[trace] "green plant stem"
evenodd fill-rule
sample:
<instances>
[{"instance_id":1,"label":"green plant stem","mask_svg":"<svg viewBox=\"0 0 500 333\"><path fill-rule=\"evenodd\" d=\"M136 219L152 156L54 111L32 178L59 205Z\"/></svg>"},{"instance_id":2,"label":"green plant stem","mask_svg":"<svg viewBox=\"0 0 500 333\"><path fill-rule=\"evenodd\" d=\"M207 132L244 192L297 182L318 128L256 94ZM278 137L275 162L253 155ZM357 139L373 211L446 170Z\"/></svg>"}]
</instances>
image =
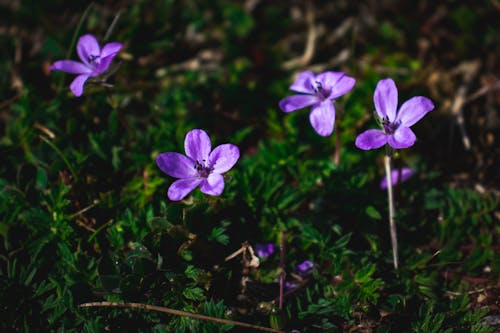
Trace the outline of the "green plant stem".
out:
<instances>
[{"instance_id":1,"label":"green plant stem","mask_svg":"<svg viewBox=\"0 0 500 333\"><path fill-rule=\"evenodd\" d=\"M78 181L78 178L76 173L74 169L60 149L53 144L52 142L42 135L39 135L40 139L46 143L56 152L66 165L71 173L75 181Z\"/></svg>"},{"instance_id":2,"label":"green plant stem","mask_svg":"<svg viewBox=\"0 0 500 333\"><path fill-rule=\"evenodd\" d=\"M391 167L391 157L389 153L384 156L384 161L386 177L387 181L388 205L389 211L389 218L390 234L392 247L394 267L396 269L398 269L398 251L397 232L395 223L394 218L395 213L394 206L394 202L392 186Z\"/></svg>"},{"instance_id":3,"label":"green plant stem","mask_svg":"<svg viewBox=\"0 0 500 333\"><path fill-rule=\"evenodd\" d=\"M166 313L173 315L182 316L203 320L220 323L221 324L226 324L249 328L251 329L269 332L274 332L283 333L284 331L266 327L254 325L242 322L208 316L164 307L157 306L139 303L106 302L92 302L88 303L80 304L79 307L111 307L134 308L138 309L149 310Z\"/></svg>"},{"instance_id":4,"label":"green plant stem","mask_svg":"<svg viewBox=\"0 0 500 333\"><path fill-rule=\"evenodd\" d=\"M279 274L279 309L282 310L283 306L283 295L284 289L285 271L285 267L284 269L285 263L285 232L281 230L280 237L280 253Z\"/></svg>"}]
</instances>

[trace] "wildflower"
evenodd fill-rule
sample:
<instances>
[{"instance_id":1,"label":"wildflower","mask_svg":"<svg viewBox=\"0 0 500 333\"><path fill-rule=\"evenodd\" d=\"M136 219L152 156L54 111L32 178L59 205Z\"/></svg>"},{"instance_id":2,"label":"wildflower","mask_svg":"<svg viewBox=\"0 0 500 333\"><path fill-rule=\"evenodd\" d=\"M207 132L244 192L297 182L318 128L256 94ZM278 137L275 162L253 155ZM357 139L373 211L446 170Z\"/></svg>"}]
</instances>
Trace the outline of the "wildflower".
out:
<instances>
[{"instance_id":1,"label":"wildflower","mask_svg":"<svg viewBox=\"0 0 500 333\"><path fill-rule=\"evenodd\" d=\"M273 254L275 250L275 248L274 244L270 243L265 243L267 244L256 244L255 249L257 256L261 258L266 258Z\"/></svg>"},{"instance_id":2,"label":"wildflower","mask_svg":"<svg viewBox=\"0 0 500 333\"><path fill-rule=\"evenodd\" d=\"M333 103L334 99L349 92L353 87L355 83L355 79L346 75L345 73L329 71L316 75L309 71L300 72L294 83L290 86L290 90L301 93L284 98L278 103L283 112L291 112L312 105L311 112L309 117L311 125L320 136L328 136L333 132L335 120L335 109Z\"/></svg>"},{"instance_id":3,"label":"wildflower","mask_svg":"<svg viewBox=\"0 0 500 333\"><path fill-rule=\"evenodd\" d=\"M415 174L415 172L412 168L403 167L401 170L397 169L396 170L392 170L391 175L391 180L392 186L397 186L400 182L404 182L410 178ZM380 182L380 188L383 189L387 189L387 177L383 177ZM401 176L401 181L400 178L400 174Z\"/></svg>"},{"instance_id":4,"label":"wildflower","mask_svg":"<svg viewBox=\"0 0 500 333\"><path fill-rule=\"evenodd\" d=\"M296 271L301 275L307 275L311 273L314 267L314 262L310 260L306 260L304 261L298 265L297 264Z\"/></svg>"},{"instance_id":5,"label":"wildflower","mask_svg":"<svg viewBox=\"0 0 500 333\"><path fill-rule=\"evenodd\" d=\"M168 189L168 195L169 199L175 201L182 200L184 197L198 186L203 193L213 196L218 196L223 192L224 186L224 177L221 175L231 169L240 157L239 149L234 144L224 144L218 146L212 151L210 139L206 132L200 129L194 129L187 133L184 144L185 150L187 156L174 152L167 152L159 154L156 161L159 168L168 175L179 179L173 182Z\"/></svg>"},{"instance_id":6,"label":"wildflower","mask_svg":"<svg viewBox=\"0 0 500 333\"><path fill-rule=\"evenodd\" d=\"M435 108L431 100L422 96L416 96L408 100L397 111L398 96L398 92L393 80L388 78L378 82L374 95L374 101L376 112L380 119L382 130L376 129L370 129L360 134L356 139L355 143L356 147L365 150L375 149L381 147L387 143L394 149L398 149L407 148L413 145L416 140L416 136L410 128L430 111Z\"/></svg>"},{"instance_id":7,"label":"wildflower","mask_svg":"<svg viewBox=\"0 0 500 333\"><path fill-rule=\"evenodd\" d=\"M103 48L101 49L96 39L93 35L87 34L80 37L77 44L77 52L81 62L70 60L63 60L57 61L49 68L52 70L56 70L79 75L70 83L70 88L74 95L78 97L82 95L83 91L83 87L88 78L98 76L107 70L111 62L122 47L122 43L113 42L105 44Z\"/></svg>"}]
</instances>

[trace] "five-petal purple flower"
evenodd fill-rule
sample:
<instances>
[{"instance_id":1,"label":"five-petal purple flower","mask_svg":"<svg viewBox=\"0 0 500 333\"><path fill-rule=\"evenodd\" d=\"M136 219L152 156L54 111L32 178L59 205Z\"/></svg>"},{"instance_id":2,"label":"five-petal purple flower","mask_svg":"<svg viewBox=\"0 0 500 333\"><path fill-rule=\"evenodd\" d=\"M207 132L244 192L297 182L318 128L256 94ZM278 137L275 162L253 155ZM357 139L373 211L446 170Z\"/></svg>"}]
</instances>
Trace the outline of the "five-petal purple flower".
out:
<instances>
[{"instance_id":1,"label":"five-petal purple flower","mask_svg":"<svg viewBox=\"0 0 500 333\"><path fill-rule=\"evenodd\" d=\"M381 120L382 130L376 129L370 129L360 134L356 139L355 143L356 147L365 150L375 149L383 146L388 143L392 148L397 149L407 148L413 145L416 140L416 136L410 128L430 111L434 109L434 105L430 99L422 96L416 96L408 100L397 111L398 97L398 92L395 84L392 79L388 78L378 82L374 95L374 102L376 111Z\"/></svg>"},{"instance_id":2,"label":"five-petal purple flower","mask_svg":"<svg viewBox=\"0 0 500 333\"><path fill-rule=\"evenodd\" d=\"M181 200L194 189L198 186L203 193L214 196L218 196L223 192L224 186L224 177L221 175L231 169L238 160L240 155L238 147L232 144L221 144L211 151L211 144L210 139L206 132L200 129L194 129L186 134L184 145L187 156L174 152L167 152L159 154L156 161L159 168L168 175L179 179L173 182L169 188L168 193L169 200L176 201Z\"/></svg>"},{"instance_id":3,"label":"five-petal purple flower","mask_svg":"<svg viewBox=\"0 0 500 333\"><path fill-rule=\"evenodd\" d=\"M122 47L122 43L114 42L108 43L101 49L96 39L93 35L87 34L80 37L77 44L77 53L82 62L79 62L71 60L63 60L57 61L49 68L52 70L56 70L79 75L70 83L70 88L74 95L78 97L82 95L83 91L83 86L89 77L95 77L101 74L107 70L111 62Z\"/></svg>"},{"instance_id":4,"label":"five-petal purple flower","mask_svg":"<svg viewBox=\"0 0 500 333\"><path fill-rule=\"evenodd\" d=\"M279 103L280 108L285 112L291 112L312 105L311 112L309 118L311 124L317 133L322 136L328 136L333 132L335 120L335 109L333 103L334 99L349 92L355 86L355 79L346 75L345 73L329 71L316 75L309 71L300 72L294 83L290 86L290 90L301 93L284 98Z\"/></svg>"},{"instance_id":5,"label":"five-petal purple flower","mask_svg":"<svg viewBox=\"0 0 500 333\"><path fill-rule=\"evenodd\" d=\"M413 169L406 167L404 167L400 169L402 170L396 169L397 170L392 170L391 175L391 180L392 186L396 186L400 183L404 182L410 178L416 173ZM380 188L383 189L387 189L387 177L383 177L380 182Z\"/></svg>"}]
</instances>

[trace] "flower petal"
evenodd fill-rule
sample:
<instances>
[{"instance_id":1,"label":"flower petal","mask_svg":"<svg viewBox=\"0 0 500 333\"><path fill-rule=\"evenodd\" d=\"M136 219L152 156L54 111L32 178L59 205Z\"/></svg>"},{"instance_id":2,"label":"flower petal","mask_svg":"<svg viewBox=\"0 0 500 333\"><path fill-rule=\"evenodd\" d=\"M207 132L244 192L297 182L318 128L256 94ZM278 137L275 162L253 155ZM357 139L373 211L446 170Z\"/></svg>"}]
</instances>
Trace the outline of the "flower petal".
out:
<instances>
[{"instance_id":1,"label":"flower petal","mask_svg":"<svg viewBox=\"0 0 500 333\"><path fill-rule=\"evenodd\" d=\"M407 148L411 146L415 143L416 139L416 137L412 130L408 127L400 126L392 135L388 137L388 141L389 145L395 149L400 149Z\"/></svg>"},{"instance_id":2,"label":"flower petal","mask_svg":"<svg viewBox=\"0 0 500 333\"><path fill-rule=\"evenodd\" d=\"M82 95L83 91L83 87L86 81L89 77L89 75L87 74L83 74L78 76L72 81L71 85L70 83L70 88L73 93L76 97L80 97Z\"/></svg>"},{"instance_id":3,"label":"flower petal","mask_svg":"<svg viewBox=\"0 0 500 333\"><path fill-rule=\"evenodd\" d=\"M121 43L116 42L113 42L105 44L100 54L100 57L103 58L107 57L111 55L116 55L120 50L123 46L123 44Z\"/></svg>"},{"instance_id":4,"label":"flower petal","mask_svg":"<svg viewBox=\"0 0 500 333\"><path fill-rule=\"evenodd\" d=\"M379 81L376 87L374 94L374 102L376 111L381 119L387 117L390 122L394 122L396 115L398 99L398 92L396 86L394 82L391 78L387 78Z\"/></svg>"},{"instance_id":5,"label":"flower petal","mask_svg":"<svg viewBox=\"0 0 500 333\"><path fill-rule=\"evenodd\" d=\"M314 105L309 116L310 122L313 127L318 134L322 136L328 136L333 132L335 119L335 110L332 101L328 100Z\"/></svg>"},{"instance_id":6,"label":"flower petal","mask_svg":"<svg viewBox=\"0 0 500 333\"><path fill-rule=\"evenodd\" d=\"M409 127L416 123L422 118L430 111L434 109L434 105L431 100L425 97L421 96L416 96L406 101L404 104L403 104L398 112L397 116L397 120L400 120L402 126Z\"/></svg>"},{"instance_id":7,"label":"flower petal","mask_svg":"<svg viewBox=\"0 0 500 333\"><path fill-rule=\"evenodd\" d=\"M400 183L404 182L410 178L416 173L413 169L406 167L402 167L404 168L393 170L392 170L391 174L391 178L392 186L396 186ZM383 177L380 182L380 188L382 189L386 189L387 187L387 177ZM401 181L399 179L400 174L401 176Z\"/></svg>"},{"instance_id":8,"label":"flower petal","mask_svg":"<svg viewBox=\"0 0 500 333\"><path fill-rule=\"evenodd\" d=\"M188 194L198 186L204 179L202 178L192 177L194 178L189 178L181 179L177 180L171 184L168 190L168 195L169 199L173 201L177 201L181 200Z\"/></svg>"},{"instance_id":9,"label":"flower petal","mask_svg":"<svg viewBox=\"0 0 500 333\"><path fill-rule=\"evenodd\" d=\"M218 196L223 192L224 188L224 179L222 175L214 173L211 173L206 179L205 178L201 184L200 189L203 193L214 196Z\"/></svg>"},{"instance_id":10,"label":"flower petal","mask_svg":"<svg viewBox=\"0 0 500 333\"><path fill-rule=\"evenodd\" d=\"M355 83L355 79L346 75L345 75L338 80L332 88L330 94L328 98L333 99L345 94L350 91L354 87Z\"/></svg>"},{"instance_id":11,"label":"flower petal","mask_svg":"<svg viewBox=\"0 0 500 333\"><path fill-rule=\"evenodd\" d=\"M303 71L298 74L297 77L294 82L289 88L290 90L303 93L314 94L314 89L312 85L312 83L315 79L314 74L310 71Z\"/></svg>"},{"instance_id":12,"label":"flower petal","mask_svg":"<svg viewBox=\"0 0 500 333\"><path fill-rule=\"evenodd\" d=\"M333 88L341 78L345 76L345 73L343 72L326 71L317 75L314 80L319 83L324 90L329 90Z\"/></svg>"},{"instance_id":13,"label":"flower petal","mask_svg":"<svg viewBox=\"0 0 500 333\"><path fill-rule=\"evenodd\" d=\"M356 138L355 143L356 147L363 150L367 150L376 149L381 147L387 143L387 135L381 130L375 129L371 129L362 133Z\"/></svg>"},{"instance_id":14,"label":"flower petal","mask_svg":"<svg viewBox=\"0 0 500 333\"><path fill-rule=\"evenodd\" d=\"M240 153L238 147L232 144L225 144L217 146L210 154L208 161L208 165L212 168L212 172L216 174L221 174L231 169L238 160L240 156Z\"/></svg>"},{"instance_id":15,"label":"flower petal","mask_svg":"<svg viewBox=\"0 0 500 333\"><path fill-rule=\"evenodd\" d=\"M211 149L211 144L210 139L207 133L200 129L194 129L186 134L184 145L185 149L186 155L196 161L204 165L207 163Z\"/></svg>"},{"instance_id":16,"label":"flower petal","mask_svg":"<svg viewBox=\"0 0 500 333\"><path fill-rule=\"evenodd\" d=\"M282 111L287 112L291 112L311 105L315 103L319 100L317 96L313 95L294 95L286 97L279 102L279 105Z\"/></svg>"},{"instance_id":17,"label":"flower petal","mask_svg":"<svg viewBox=\"0 0 500 333\"><path fill-rule=\"evenodd\" d=\"M110 64L112 61L116 56L123 45L121 43L113 42L105 45L102 50L101 54L101 58L98 66L96 70L97 74L103 73L104 72L108 69Z\"/></svg>"},{"instance_id":18,"label":"flower petal","mask_svg":"<svg viewBox=\"0 0 500 333\"><path fill-rule=\"evenodd\" d=\"M84 64L76 61L70 60L61 60L56 62L50 66L50 70L54 70L66 72L72 74L88 74L93 70L89 68Z\"/></svg>"},{"instance_id":19,"label":"flower petal","mask_svg":"<svg viewBox=\"0 0 500 333\"><path fill-rule=\"evenodd\" d=\"M195 177L197 174L196 170L194 166L195 162L189 158L179 153L175 152L165 152L167 153L162 153L157 156L156 162L158 166L163 172L172 177L179 178L186 178Z\"/></svg>"},{"instance_id":20,"label":"flower petal","mask_svg":"<svg viewBox=\"0 0 500 333\"><path fill-rule=\"evenodd\" d=\"M116 55L117 54L113 54L101 59L100 58L100 62L96 69L95 74L96 75L100 74L104 72L108 69L111 62L114 58Z\"/></svg>"},{"instance_id":21,"label":"flower petal","mask_svg":"<svg viewBox=\"0 0 500 333\"><path fill-rule=\"evenodd\" d=\"M97 57L101 55L101 51L98 43L96 39L93 35L87 34L80 37L77 44L77 53L84 64L89 64L89 59L93 57Z\"/></svg>"}]
</instances>

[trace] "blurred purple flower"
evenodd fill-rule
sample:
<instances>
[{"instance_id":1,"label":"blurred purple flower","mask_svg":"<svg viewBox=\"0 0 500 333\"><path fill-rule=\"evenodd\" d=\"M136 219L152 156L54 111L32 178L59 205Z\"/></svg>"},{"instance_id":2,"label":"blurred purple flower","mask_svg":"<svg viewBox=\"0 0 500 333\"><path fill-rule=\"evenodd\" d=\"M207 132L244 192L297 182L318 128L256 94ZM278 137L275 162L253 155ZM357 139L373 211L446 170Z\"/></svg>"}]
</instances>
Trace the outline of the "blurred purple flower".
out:
<instances>
[{"instance_id":1,"label":"blurred purple flower","mask_svg":"<svg viewBox=\"0 0 500 333\"><path fill-rule=\"evenodd\" d=\"M168 189L168 196L170 200L176 201L181 200L188 194L198 186L203 193L214 196L218 196L223 192L224 186L224 177L221 175L231 169L238 160L240 155L238 147L232 144L224 144L218 146L212 151L210 139L205 131L198 129L194 129L186 134L184 145L187 156L174 152L167 152L159 154L156 161L159 168L168 175L179 179L173 182Z\"/></svg>"},{"instance_id":2,"label":"blurred purple flower","mask_svg":"<svg viewBox=\"0 0 500 333\"><path fill-rule=\"evenodd\" d=\"M410 178L415 174L415 172L412 168L403 167L401 170L401 181L399 180L400 171L399 169L393 170L392 169L391 176L392 186L395 186L402 182L404 182ZM380 182L380 188L383 189L387 189L387 178L383 177Z\"/></svg>"},{"instance_id":3,"label":"blurred purple flower","mask_svg":"<svg viewBox=\"0 0 500 333\"><path fill-rule=\"evenodd\" d=\"M378 129L370 129L360 134L356 139L355 144L359 149L366 150L375 149L383 146L388 143L392 148L397 149L407 148L413 145L416 140L416 136L410 128L430 111L435 108L431 100L422 96L416 96L403 103L399 110L397 110L398 98L398 92L395 83L390 77L379 81L375 90L374 97L374 102L376 111L381 120L382 130Z\"/></svg>"},{"instance_id":4,"label":"blurred purple flower","mask_svg":"<svg viewBox=\"0 0 500 333\"><path fill-rule=\"evenodd\" d=\"M311 124L317 133L322 136L328 136L333 132L335 120L335 109L333 103L334 99L349 92L355 86L355 79L346 75L345 73L328 71L315 76L310 70L299 73L294 83L290 86L290 90L301 93L296 95L289 96L281 100L279 103L280 108L285 112L291 112L312 105L311 112L309 118Z\"/></svg>"},{"instance_id":5,"label":"blurred purple flower","mask_svg":"<svg viewBox=\"0 0 500 333\"><path fill-rule=\"evenodd\" d=\"M297 272L301 275L307 275L311 273L313 268L314 268L314 262L310 260L305 260L296 267Z\"/></svg>"},{"instance_id":6,"label":"blurred purple flower","mask_svg":"<svg viewBox=\"0 0 500 333\"><path fill-rule=\"evenodd\" d=\"M105 44L103 48L101 49L96 39L93 35L87 34L80 37L77 44L77 53L81 61L81 62L70 60L60 60L55 62L50 68L52 70L56 70L79 75L70 83L70 88L74 95L78 97L82 95L83 91L83 86L89 77L95 77L101 74L107 70L111 62L122 47L122 43L113 42Z\"/></svg>"},{"instance_id":7,"label":"blurred purple flower","mask_svg":"<svg viewBox=\"0 0 500 333\"><path fill-rule=\"evenodd\" d=\"M262 258L266 258L273 254L275 250L275 248L274 244L270 243L265 243L267 244L256 244L255 249L255 251L258 257Z\"/></svg>"}]
</instances>

